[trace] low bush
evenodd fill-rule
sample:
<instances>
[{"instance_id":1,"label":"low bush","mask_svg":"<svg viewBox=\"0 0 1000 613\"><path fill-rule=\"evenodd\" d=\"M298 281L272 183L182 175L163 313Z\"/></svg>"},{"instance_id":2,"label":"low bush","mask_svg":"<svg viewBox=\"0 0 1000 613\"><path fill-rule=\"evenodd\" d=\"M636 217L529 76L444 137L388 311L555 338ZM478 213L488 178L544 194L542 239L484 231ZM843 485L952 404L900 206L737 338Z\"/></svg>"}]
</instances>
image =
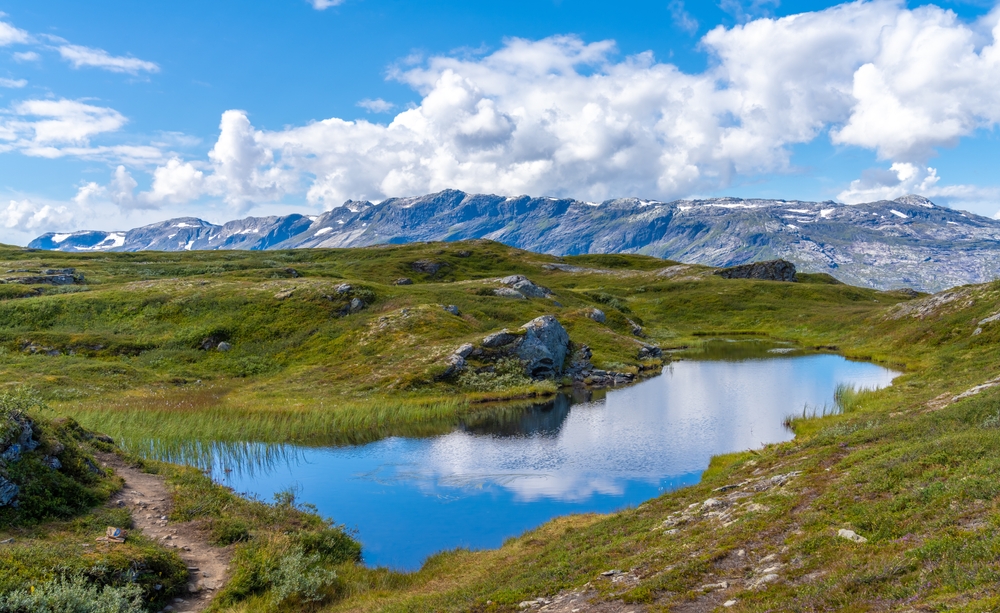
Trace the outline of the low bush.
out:
<instances>
[{"instance_id":1,"label":"low bush","mask_svg":"<svg viewBox=\"0 0 1000 613\"><path fill-rule=\"evenodd\" d=\"M60 578L25 589L16 590L0 595L0 613L146 613L142 597L142 590L132 583L120 586L101 586L89 582L81 575Z\"/></svg>"},{"instance_id":2,"label":"low bush","mask_svg":"<svg viewBox=\"0 0 1000 613\"><path fill-rule=\"evenodd\" d=\"M509 358L498 361L492 370L486 370L479 372L468 370L460 375L458 381L460 386L480 392L491 392L532 385L534 381L525 375L524 365L517 359Z\"/></svg>"}]
</instances>

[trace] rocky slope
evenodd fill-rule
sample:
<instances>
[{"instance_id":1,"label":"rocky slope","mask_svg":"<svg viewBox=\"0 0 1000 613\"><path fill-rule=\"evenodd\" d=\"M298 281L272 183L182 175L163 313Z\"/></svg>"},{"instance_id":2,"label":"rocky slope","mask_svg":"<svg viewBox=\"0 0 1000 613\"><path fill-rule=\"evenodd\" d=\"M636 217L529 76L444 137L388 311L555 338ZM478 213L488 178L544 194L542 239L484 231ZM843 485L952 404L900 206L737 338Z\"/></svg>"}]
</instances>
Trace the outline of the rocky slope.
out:
<instances>
[{"instance_id":1,"label":"rocky slope","mask_svg":"<svg viewBox=\"0 0 1000 613\"><path fill-rule=\"evenodd\" d=\"M778 258L792 260L803 272L827 272L847 283L884 289L906 287L936 291L957 285L989 281L1000 275L1000 221L939 206L919 196L855 205L793 201L726 198L665 203L632 198L611 200L597 204L567 199L475 195L451 190L419 197L390 199L380 203L348 201L345 205L318 216L249 217L219 226L194 218L179 218L123 232L84 232L42 235L30 243L31 248L77 252L100 251L249 249L276 249L314 247L354 247L385 243L486 238L529 250L559 255L618 252L647 254L692 263L727 266Z\"/></svg>"}]
</instances>

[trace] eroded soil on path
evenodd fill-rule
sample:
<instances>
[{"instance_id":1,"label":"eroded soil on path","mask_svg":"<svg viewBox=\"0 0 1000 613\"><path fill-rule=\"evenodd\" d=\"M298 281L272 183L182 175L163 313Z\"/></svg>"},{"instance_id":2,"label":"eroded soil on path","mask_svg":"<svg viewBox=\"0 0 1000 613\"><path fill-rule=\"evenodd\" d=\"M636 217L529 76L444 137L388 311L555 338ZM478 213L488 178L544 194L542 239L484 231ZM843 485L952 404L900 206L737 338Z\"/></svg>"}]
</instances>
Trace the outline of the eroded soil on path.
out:
<instances>
[{"instance_id":1,"label":"eroded soil on path","mask_svg":"<svg viewBox=\"0 0 1000 613\"><path fill-rule=\"evenodd\" d=\"M172 522L168 519L173 507L172 498L162 476L146 473L129 466L119 457L113 454L99 454L102 464L113 469L125 482L123 489L112 497L109 504L117 506L127 506L132 512L134 530L140 530L148 537L156 540L166 547L175 549L188 568L189 574L188 593L185 597L176 599L166 610L181 613L195 613L207 609L216 592L225 584L232 548L221 548L211 544L204 526L199 522Z\"/></svg>"}]
</instances>

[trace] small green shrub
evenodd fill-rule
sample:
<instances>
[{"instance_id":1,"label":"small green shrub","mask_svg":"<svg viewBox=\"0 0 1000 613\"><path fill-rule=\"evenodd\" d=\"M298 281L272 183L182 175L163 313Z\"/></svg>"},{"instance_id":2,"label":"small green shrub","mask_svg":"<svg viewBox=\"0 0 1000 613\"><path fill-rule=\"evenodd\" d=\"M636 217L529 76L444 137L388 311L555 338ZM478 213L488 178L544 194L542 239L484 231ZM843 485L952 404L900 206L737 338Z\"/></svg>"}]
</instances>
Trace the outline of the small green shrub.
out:
<instances>
[{"instance_id":1,"label":"small green shrub","mask_svg":"<svg viewBox=\"0 0 1000 613\"><path fill-rule=\"evenodd\" d=\"M594 300L624 313L632 313L625 300L604 292L586 292L585 295Z\"/></svg>"},{"instance_id":2,"label":"small green shrub","mask_svg":"<svg viewBox=\"0 0 1000 613\"><path fill-rule=\"evenodd\" d=\"M219 598L221 605L234 604L252 597L260 597L270 605L269 609L322 602L334 596L340 587L336 572L328 567L331 563L319 553L307 553L302 544L295 544L287 538L277 536L265 541L253 541L237 549L232 566L236 570Z\"/></svg>"},{"instance_id":3,"label":"small green shrub","mask_svg":"<svg viewBox=\"0 0 1000 613\"><path fill-rule=\"evenodd\" d=\"M517 359L509 358L498 361L492 371L475 372L468 370L460 375L458 381L459 385L479 392L491 392L531 385L534 381L526 376L524 370L524 365Z\"/></svg>"},{"instance_id":4,"label":"small green shrub","mask_svg":"<svg viewBox=\"0 0 1000 613\"><path fill-rule=\"evenodd\" d=\"M247 541L251 539L251 534L249 525L245 522L239 519L231 518L219 518L213 522L211 531L212 541L216 544L222 546L226 546L234 543Z\"/></svg>"},{"instance_id":5,"label":"small green shrub","mask_svg":"<svg viewBox=\"0 0 1000 613\"><path fill-rule=\"evenodd\" d=\"M146 613L142 602L142 591L137 585L127 584L120 586L101 586L90 583L80 576L65 577L23 590L15 590L5 594L0 594L0 613Z\"/></svg>"}]
</instances>

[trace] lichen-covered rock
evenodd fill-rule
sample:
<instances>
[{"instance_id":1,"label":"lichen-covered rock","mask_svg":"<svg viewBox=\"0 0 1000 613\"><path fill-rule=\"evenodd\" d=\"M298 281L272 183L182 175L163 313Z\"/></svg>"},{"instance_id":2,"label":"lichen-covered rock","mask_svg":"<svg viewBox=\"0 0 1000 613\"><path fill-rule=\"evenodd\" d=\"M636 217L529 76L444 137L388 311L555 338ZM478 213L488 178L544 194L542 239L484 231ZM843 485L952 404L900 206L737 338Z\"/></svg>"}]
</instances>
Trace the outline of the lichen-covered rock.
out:
<instances>
[{"instance_id":1,"label":"lichen-covered rock","mask_svg":"<svg viewBox=\"0 0 1000 613\"><path fill-rule=\"evenodd\" d=\"M453 353L446 358L446 362L449 366L441 376L443 378L449 378L455 376L465 369L466 365L466 361L464 357L457 353Z\"/></svg>"},{"instance_id":2,"label":"lichen-covered rock","mask_svg":"<svg viewBox=\"0 0 1000 613\"><path fill-rule=\"evenodd\" d=\"M516 356L525 364L526 373L535 378L553 377L561 374L569 346L569 337L567 332L554 316L547 315L536 318L521 327L525 332L515 352Z\"/></svg>"},{"instance_id":3,"label":"lichen-covered rock","mask_svg":"<svg viewBox=\"0 0 1000 613\"><path fill-rule=\"evenodd\" d=\"M493 349L509 345L520 338L519 336L505 329L489 335L484 338L481 343L482 347Z\"/></svg>"},{"instance_id":4,"label":"lichen-covered rock","mask_svg":"<svg viewBox=\"0 0 1000 613\"><path fill-rule=\"evenodd\" d=\"M511 275L499 280L504 285L520 294L526 298L546 298L552 296L551 291L547 288L539 286L523 275Z\"/></svg>"},{"instance_id":5,"label":"lichen-covered rock","mask_svg":"<svg viewBox=\"0 0 1000 613\"><path fill-rule=\"evenodd\" d=\"M718 276L729 279L749 279L792 282L797 281L795 264L785 260L779 259L741 265L723 269L715 272Z\"/></svg>"},{"instance_id":6,"label":"lichen-covered rock","mask_svg":"<svg viewBox=\"0 0 1000 613\"><path fill-rule=\"evenodd\" d=\"M596 322L602 324L606 322L606 314L602 310L595 308L591 308L586 311L586 316Z\"/></svg>"},{"instance_id":7,"label":"lichen-covered rock","mask_svg":"<svg viewBox=\"0 0 1000 613\"><path fill-rule=\"evenodd\" d=\"M394 281L394 285L401 286L408 285L412 285L413 283L412 279L407 278L403 277L405 278L399 278Z\"/></svg>"},{"instance_id":8,"label":"lichen-covered rock","mask_svg":"<svg viewBox=\"0 0 1000 613\"><path fill-rule=\"evenodd\" d=\"M493 294L498 297L511 298L515 299L522 300L526 299L524 295L520 292L512 288L506 287L501 287L493 290Z\"/></svg>"}]
</instances>

